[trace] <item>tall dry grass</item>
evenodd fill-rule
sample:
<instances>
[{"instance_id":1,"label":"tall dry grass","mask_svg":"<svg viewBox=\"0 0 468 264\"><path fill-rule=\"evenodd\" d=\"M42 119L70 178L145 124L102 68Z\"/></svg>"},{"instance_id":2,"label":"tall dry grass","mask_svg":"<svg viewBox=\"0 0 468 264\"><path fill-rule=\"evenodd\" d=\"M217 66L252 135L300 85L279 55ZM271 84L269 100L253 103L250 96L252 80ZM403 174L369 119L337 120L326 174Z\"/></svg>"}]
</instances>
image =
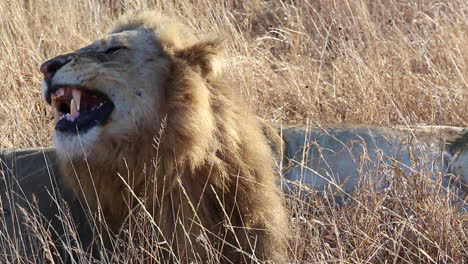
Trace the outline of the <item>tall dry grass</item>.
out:
<instances>
[{"instance_id":1,"label":"tall dry grass","mask_svg":"<svg viewBox=\"0 0 468 264\"><path fill-rule=\"evenodd\" d=\"M467 123L468 69L468 3L464 0L439 1L431 0L318 0L252 1L217 0L167 1L123 0L119 1L103 0L0 0L0 131L0 148L15 148L51 145L52 116L49 108L41 100L39 65L43 60L81 47L104 35L111 22L122 13L134 10L154 9L180 16L182 20L203 34L216 34L225 38L227 74L244 99L264 118L288 124L304 123L308 120L320 123L359 123L384 125L425 123L463 126ZM338 208L324 198L314 197L313 210L308 205L289 203L293 229L290 246L290 260L296 263L466 263L468 259L468 226L466 217L456 212L444 198L434 193L420 194L424 187L416 181L398 185L384 194L363 191L356 194L357 203L350 203ZM118 258L122 263L133 259L129 258ZM28 263L27 259L20 259L17 263ZM77 263L88 263L85 257ZM127 252L137 262L138 258Z\"/></svg>"}]
</instances>

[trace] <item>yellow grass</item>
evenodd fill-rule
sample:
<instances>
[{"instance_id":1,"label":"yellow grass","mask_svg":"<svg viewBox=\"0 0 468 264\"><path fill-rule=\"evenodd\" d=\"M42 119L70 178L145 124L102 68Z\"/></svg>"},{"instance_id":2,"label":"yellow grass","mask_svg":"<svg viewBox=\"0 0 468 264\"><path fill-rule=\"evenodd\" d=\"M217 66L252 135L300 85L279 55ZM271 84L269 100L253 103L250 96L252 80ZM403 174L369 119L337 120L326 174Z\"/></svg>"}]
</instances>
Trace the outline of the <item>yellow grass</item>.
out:
<instances>
[{"instance_id":1,"label":"yellow grass","mask_svg":"<svg viewBox=\"0 0 468 264\"><path fill-rule=\"evenodd\" d=\"M38 69L41 62L48 58L77 49L104 35L111 22L122 13L132 10L154 9L180 16L183 21L202 33L222 36L225 41L227 74L242 97L264 118L286 124L303 124L307 122L393 125L398 124L433 124L465 126L468 122L467 108L468 86L468 2L464 0L439 1L427 0L287 0L283 1L253 0L173 0L169 1L121 0L0 0L0 148L19 148L35 146L51 146L52 116L50 109L41 99L41 75ZM317 197L312 209L290 203L291 223L293 227L290 246L290 262L299 263L461 263L468 261L468 224L466 218L447 206L448 202L434 193L421 196L416 182L408 187L396 187L385 194L395 200L382 207L380 194L362 191L356 195L361 204L350 203L340 208L333 207L325 200Z\"/></svg>"}]
</instances>

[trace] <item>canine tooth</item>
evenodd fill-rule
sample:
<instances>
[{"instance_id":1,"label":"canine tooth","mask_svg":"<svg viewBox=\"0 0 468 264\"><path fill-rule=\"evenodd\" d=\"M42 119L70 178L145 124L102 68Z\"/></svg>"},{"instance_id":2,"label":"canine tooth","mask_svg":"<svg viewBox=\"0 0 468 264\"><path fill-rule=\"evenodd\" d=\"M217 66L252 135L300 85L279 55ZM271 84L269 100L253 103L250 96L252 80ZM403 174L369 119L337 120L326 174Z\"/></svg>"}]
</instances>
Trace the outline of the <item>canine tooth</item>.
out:
<instances>
[{"instance_id":1,"label":"canine tooth","mask_svg":"<svg viewBox=\"0 0 468 264\"><path fill-rule=\"evenodd\" d=\"M70 116L72 117L76 117L78 113L77 106L77 104L76 104L74 99L71 99L70 106Z\"/></svg>"},{"instance_id":2,"label":"canine tooth","mask_svg":"<svg viewBox=\"0 0 468 264\"><path fill-rule=\"evenodd\" d=\"M60 119L60 115L57 109L55 108L53 108L54 121L56 122Z\"/></svg>"},{"instance_id":3,"label":"canine tooth","mask_svg":"<svg viewBox=\"0 0 468 264\"><path fill-rule=\"evenodd\" d=\"M51 104L53 112L54 117L54 121L57 122L59 120L60 116L60 114L58 110L58 105L56 100L54 99L52 99Z\"/></svg>"},{"instance_id":4,"label":"canine tooth","mask_svg":"<svg viewBox=\"0 0 468 264\"><path fill-rule=\"evenodd\" d=\"M81 99L82 92L80 90L76 89L72 89L72 98L73 98L76 105L77 112L78 111L80 111L80 107Z\"/></svg>"},{"instance_id":5,"label":"canine tooth","mask_svg":"<svg viewBox=\"0 0 468 264\"><path fill-rule=\"evenodd\" d=\"M55 109L59 109L58 108L59 105L57 100L53 98L52 97L51 103L51 107Z\"/></svg>"}]
</instances>

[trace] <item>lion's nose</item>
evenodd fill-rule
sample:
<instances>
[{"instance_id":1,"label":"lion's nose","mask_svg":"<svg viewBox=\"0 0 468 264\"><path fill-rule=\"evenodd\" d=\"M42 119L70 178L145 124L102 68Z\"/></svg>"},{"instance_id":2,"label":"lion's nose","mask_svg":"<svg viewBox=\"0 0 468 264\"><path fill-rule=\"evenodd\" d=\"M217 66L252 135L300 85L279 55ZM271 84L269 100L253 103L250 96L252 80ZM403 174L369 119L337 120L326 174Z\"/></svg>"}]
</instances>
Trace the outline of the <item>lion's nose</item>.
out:
<instances>
[{"instance_id":1,"label":"lion's nose","mask_svg":"<svg viewBox=\"0 0 468 264\"><path fill-rule=\"evenodd\" d=\"M46 80L51 79L56 72L62 67L70 61L70 58L67 56L61 56L54 58L44 62L40 67L40 71L43 73L45 81Z\"/></svg>"}]
</instances>

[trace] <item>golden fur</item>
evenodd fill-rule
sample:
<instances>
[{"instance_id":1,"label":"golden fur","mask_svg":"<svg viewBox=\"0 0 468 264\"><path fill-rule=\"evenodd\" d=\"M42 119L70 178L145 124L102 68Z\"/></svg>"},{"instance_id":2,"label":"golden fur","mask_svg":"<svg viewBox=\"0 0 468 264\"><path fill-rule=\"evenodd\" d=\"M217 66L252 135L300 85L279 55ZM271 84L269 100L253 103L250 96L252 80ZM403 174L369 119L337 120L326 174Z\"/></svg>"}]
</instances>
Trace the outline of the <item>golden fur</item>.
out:
<instances>
[{"instance_id":1,"label":"golden fur","mask_svg":"<svg viewBox=\"0 0 468 264\"><path fill-rule=\"evenodd\" d=\"M236 100L231 87L223 83L218 59L222 50L220 41L216 39L199 40L183 25L170 18L149 12L136 16L128 16L119 20L109 36L79 51L65 55L73 57L73 64L67 64L57 71L52 81L59 80L64 81L77 80L89 88L98 90L108 95L116 106L108 123L92 131L92 135L81 135L80 144L70 144L76 138L66 138L56 131L55 142L66 183L95 210L100 207L114 231L118 230L129 213L132 193L144 199L145 207L153 216L161 232L160 237L169 244L174 255L165 254L166 261L173 262L177 258L184 263L194 260L204 262L209 259L229 263L252 263L251 254L261 261L286 262L286 235L289 229L280 189L276 184L273 168L274 160L257 120ZM115 41L129 47L106 64L94 57L96 50L111 46ZM199 236L206 237L214 249L208 249Z\"/></svg>"}]
</instances>

